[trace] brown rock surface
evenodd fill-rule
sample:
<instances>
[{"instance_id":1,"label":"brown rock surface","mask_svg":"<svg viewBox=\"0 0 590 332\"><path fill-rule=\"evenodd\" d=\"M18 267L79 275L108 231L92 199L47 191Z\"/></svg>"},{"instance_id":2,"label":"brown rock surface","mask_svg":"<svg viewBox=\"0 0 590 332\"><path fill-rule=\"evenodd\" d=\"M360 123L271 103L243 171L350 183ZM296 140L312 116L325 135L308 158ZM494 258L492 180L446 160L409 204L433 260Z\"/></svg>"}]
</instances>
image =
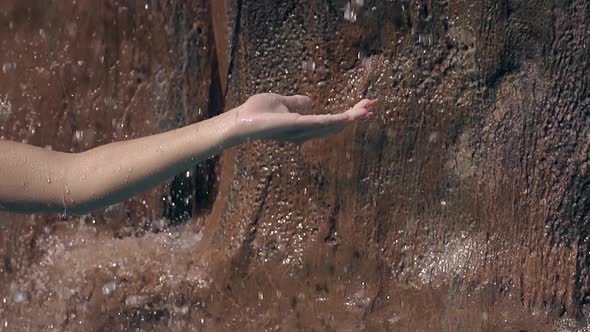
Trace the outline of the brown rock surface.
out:
<instances>
[{"instance_id":1,"label":"brown rock surface","mask_svg":"<svg viewBox=\"0 0 590 332\"><path fill-rule=\"evenodd\" d=\"M451 1L221 1L213 3L211 15L205 2L190 4L170 0L137 7L116 2L12 2L1 4L2 43L0 93L6 113L1 136L72 152L113 140L156 132L213 115L211 110L196 115L192 110L220 104L226 86L228 108L259 92L302 93L315 97L317 113L341 111L363 96L380 98L376 120L358 125L333 138L295 146L273 142L253 142L223 154L218 196L208 217L197 215L187 225L146 227L165 215L182 220L172 207L159 205L164 189L145 195L147 208L135 202L71 223L54 222L52 218L7 216L1 226L0 301L0 329L123 330L222 330L569 331L584 330L590 310L590 175L590 75L590 4L585 0L535 2L471 0ZM197 195L198 207L208 206L215 188L215 163L201 169L190 185L177 179L173 187L182 191L175 199ZM214 17L215 43L207 17ZM201 190L206 181L210 194ZM219 65L213 52L216 44Z\"/></svg>"}]
</instances>

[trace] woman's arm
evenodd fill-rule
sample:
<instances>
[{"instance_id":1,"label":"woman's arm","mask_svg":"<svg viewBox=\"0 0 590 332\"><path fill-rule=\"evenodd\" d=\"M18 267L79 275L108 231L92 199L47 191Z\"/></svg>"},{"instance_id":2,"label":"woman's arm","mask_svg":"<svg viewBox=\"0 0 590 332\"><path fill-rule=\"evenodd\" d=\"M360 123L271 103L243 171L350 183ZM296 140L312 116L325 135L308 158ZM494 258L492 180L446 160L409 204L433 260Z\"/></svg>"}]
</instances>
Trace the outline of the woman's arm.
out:
<instances>
[{"instance_id":1,"label":"woman's arm","mask_svg":"<svg viewBox=\"0 0 590 332\"><path fill-rule=\"evenodd\" d=\"M355 120L369 118L373 114L369 111L376 101L363 100L349 111L334 115L301 115L311 109L311 99L301 96L286 97L270 94L253 96L244 105L211 119L169 132L133 140L109 144L78 154L61 153L14 142L0 141L0 210L25 213L48 212L82 214L129 198L154 186L192 166L219 153L224 149L252 139L277 139L300 143L307 140L336 133Z\"/></svg>"}]
</instances>

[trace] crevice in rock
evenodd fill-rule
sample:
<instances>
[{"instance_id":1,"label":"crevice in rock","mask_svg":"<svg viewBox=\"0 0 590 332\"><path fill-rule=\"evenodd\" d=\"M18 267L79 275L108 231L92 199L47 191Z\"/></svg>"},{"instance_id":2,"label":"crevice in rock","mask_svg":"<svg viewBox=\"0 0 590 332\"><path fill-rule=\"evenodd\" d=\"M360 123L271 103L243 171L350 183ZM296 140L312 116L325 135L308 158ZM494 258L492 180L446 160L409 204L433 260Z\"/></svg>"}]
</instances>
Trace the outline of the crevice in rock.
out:
<instances>
[{"instance_id":1,"label":"crevice in rock","mask_svg":"<svg viewBox=\"0 0 590 332\"><path fill-rule=\"evenodd\" d=\"M218 193L219 157L215 157L196 166L194 178L194 215L199 216L209 213L214 203ZM208 117L211 118L221 114L224 109L225 101L222 90L221 76L219 63L217 57L217 51L213 49L212 53L213 61L212 60L213 67L209 94L208 113Z\"/></svg>"},{"instance_id":2,"label":"crevice in rock","mask_svg":"<svg viewBox=\"0 0 590 332\"><path fill-rule=\"evenodd\" d=\"M338 239L336 237L336 223L337 217L340 211L340 204L336 203L330 214L328 221L329 223L329 230L328 235L324 238L324 242L334 245L338 243Z\"/></svg>"},{"instance_id":3,"label":"crevice in rock","mask_svg":"<svg viewBox=\"0 0 590 332\"><path fill-rule=\"evenodd\" d=\"M230 50L230 56L227 75L228 81L224 93L224 97L228 97L227 96L229 89L229 80L232 76L234 67L236 54L240 39L241 27L241 22L243 6L243 0L237 0L237 8L236 19L235 24L233 29L232 42Z\"/></svg>"},{"instance_id":4,"label":"crevice in rock","mask_svg":"<svg viewBox=\"0 0 590 332\"><path fill-rule=\"evenodd\" d=\"M257 198L255 202L257 205L248 225L246 232L245 239L243 240L239 254L235 256L234 261L232 265L235 267L235 271L239 277L246 273L251 261L255 256L253 252L253 243L256 238L256 236L258 229L258 225L269 193L269 189L272 182L272 175L268 175L263 181L262 185Z\"/></svg>"},{"instance_id":5,"label":"crevice in rock","mask_svg":"<svg viewBox=\"0 0 590 332\"><path fill-rule=\"evenodd\" d=\"M174 224L179 224L187 221L196 216L202 216L209 213L215 201L218 190L218 181L219 157L214 157L197 165L192 169L177 175L174 179L170 187L169 203L167 207L166 217ZM225 99L222 91L221 70L217 56L217 50L212 42L212 47L210 54L212 67L206 118L212 118L222 113L224 109ZM212 29L209 29L210 33L209 40L213 41ZM191 54L187 56L192 59Z\"/></svg>"}]
</instances>

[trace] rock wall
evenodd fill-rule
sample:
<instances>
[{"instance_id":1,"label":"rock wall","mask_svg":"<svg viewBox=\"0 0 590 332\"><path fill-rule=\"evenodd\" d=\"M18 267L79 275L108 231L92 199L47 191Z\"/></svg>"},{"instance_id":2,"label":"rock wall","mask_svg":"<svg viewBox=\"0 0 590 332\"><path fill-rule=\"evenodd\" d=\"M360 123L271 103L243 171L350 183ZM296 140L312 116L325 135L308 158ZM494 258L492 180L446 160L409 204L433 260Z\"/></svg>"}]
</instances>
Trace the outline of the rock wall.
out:
<instances>
[{"instance_id":1,"label":"rock wall","mask_svg":"<svg viewBox=\"0 0 590 332\"><path fill-rule=\"evenodd\" d=\"M76 152L111 142L157 133L201 120L219 112L221 100L217 63L207 1L159 1L149 2L127 1L24 1L0 2L0 137L61 151ZM216 161L209 161L190 170L164 185L129 201L64 223L59 216L48 215L22 216L0 214L0 282L7 286L0 290L0 330L25 330L51 326L68 331L79 309L68 309L70 298L81 295L59 293L53 287L65 280L74 280L65 272L87 263L81 270L90 271L98 265L89 257L84 262L75 262L52 275L46 268L44 261L52 254L57 254L56 260L67 261L62 251L73 253L80 245L87 249L92 238L111 241L163 231L171 225L194 217L197 225L210 208L216 192ZM68 287L78 293L88 284L88 280L80 279ZM91 329L106 322L87 319L83 329ZM102 307L91 307L92 315L102 315ZM101 241L94 249L99 250L106 245ZM118 249L110 254L115 258L119 253ZM65 312L73 312L71 318Z\"/></svg>"},{"instance_id":2,"label":"rock wall","mask_svg":"<svg viewBox=\"0 0 590 332\"><path fill-rule=\"evenodd\" d=\"M103 89L93 101L75 108L65 101L71 92L52 97L55 111L33 112L41 102L13 115L2 136L73 151L124 137L113 123L107 132L92 129L126 114L129 124L122 130L128 135L144 135L216 114L215 106L232 107L261 92L309 94L316 102L314 113L341 112L362 97L380 98L374 121L357 125L332 138L296 146L274 142L254 142L225 152L219 161L200 168L190 185L177 179L176 192L163 209L154 208L167 188L154 192L149 215L138 205L127 205L126 230L109 222L45 223L37 217L19 223L14 216L2 226L3 282L10 286L0 291L0 319L16 329L54 327L69 330L172 329L243 330L574 331L585 327L590 310L590 201L590 100L588 91L590 3L583 1L394 0L238 1L212 1L210 14L206 3L156 2L123 10L82 0L79 4L7 5L1 24L15 27L22 38L3 28L3 39L30 43L40 37L38 22L53 22L54 43L74 38L69 47L55 47L60 52L87 52L99 19L107 22L97 45L114 50L110 59L126 70L84 80L90 88L71 83L78 93L90 93L96 84ZM0 80L0 93L5 93L12 109L32 99L17 96L23 88L14 84L14 79L38 83L37 95L57 74L27 71L17 61ZM101 58L91 54L70 64L57 56L58 66L98 75L88 64ZM195 217L187 224L145 227L166 214L176 220L186 219L182 211L194 211ZM54 120L55 126L30 132L36 119L56 113L72 121ZM195 207L172 213L171 200L192 196ZM67 37L67 17L84 17L74 25L85 37ZM113 81L132 87L142 86L147 96L123 93ZM75 125L92 133L90 143L76 143ZM112 106L127 100L145 100L123 112ZM142 81L135 81L135 62L146 63ZM7 60L35 54L12 45L18 51ZM209 111L196 116L193 104ZM204 181L211 190L198 193ZM26 6L41 7L37 14ZM133 221L143 215L146 223ZM219 167L219 183L213 180Z\"/></svg>"}]
</instances>

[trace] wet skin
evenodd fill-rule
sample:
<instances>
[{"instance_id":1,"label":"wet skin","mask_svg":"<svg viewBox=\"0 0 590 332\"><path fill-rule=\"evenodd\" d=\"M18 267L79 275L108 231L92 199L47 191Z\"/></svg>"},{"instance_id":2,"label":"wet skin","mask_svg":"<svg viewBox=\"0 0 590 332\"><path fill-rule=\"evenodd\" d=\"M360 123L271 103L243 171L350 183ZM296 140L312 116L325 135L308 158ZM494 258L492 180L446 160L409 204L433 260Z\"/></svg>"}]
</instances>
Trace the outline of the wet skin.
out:
<instances>
[{"instance_id":1,"label":"wet skin","mask_svg":"<svg viewBox=\"0 0 590 332\"><path fill-rule=\"evenodd\" d=\"M368 119L373 116L371 109L377 101L364 99L345 112L337 114L307 115L313 107L312 99L304 96L284 96L273 94L259 94L251 97L242 105L218 116L189 126L164 133L137 139L109 144L81 153L61 153L10 141L0 141L0 210L23 213L52 213L83 214L127 199L151 188L198 163L219 153L225 149L251 140L264 139L273 139L301 144L309 140L336 134L355 121Z\"/></svg>"}]
</instances>

